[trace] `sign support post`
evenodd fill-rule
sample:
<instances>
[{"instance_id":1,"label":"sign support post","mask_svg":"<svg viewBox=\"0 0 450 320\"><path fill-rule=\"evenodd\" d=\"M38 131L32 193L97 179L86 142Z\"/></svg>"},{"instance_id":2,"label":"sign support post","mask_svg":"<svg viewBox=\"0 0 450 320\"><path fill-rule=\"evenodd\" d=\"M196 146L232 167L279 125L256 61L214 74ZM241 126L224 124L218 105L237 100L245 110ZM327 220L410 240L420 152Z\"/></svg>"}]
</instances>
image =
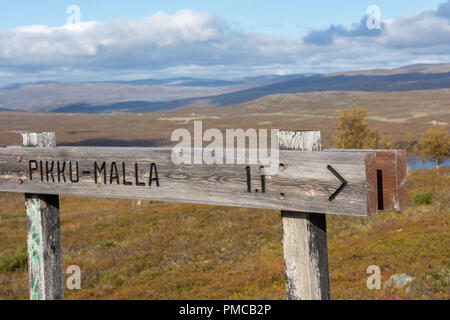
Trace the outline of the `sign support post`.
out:
<instances>
[{"instance_id":1,"label":"sign support post","mask_svg":"<svg viewBox=\"0 0 450 320\"><path fill-rule=\"evenodd\" d=\"M30 300L60 300L64 299L63 288L62 263L61 248L60 225L59 196L55 195L35 194L25 193L25 200L27 228L28 263ZM55 133L28 133L22 134L23 147L48 148L56 147L56 142ZM21 156L17 156L17 163L22 161ZM24 183L19 179L18 184Z\"/></svg>"},{"instance_id":2,"label":"sign support post","mask_svg":"<svg viewBox=\"0 0 450 320\"><path fill-rule=\"evenodd\" d=\"M330 295L327 242L326 225L326 214L301 212L281 211L286 284L287 300L330 300ZM315 151L321 151L321 138L320 131L280 131L279 138L280 150Z\"/></svg>"}]
</instances>

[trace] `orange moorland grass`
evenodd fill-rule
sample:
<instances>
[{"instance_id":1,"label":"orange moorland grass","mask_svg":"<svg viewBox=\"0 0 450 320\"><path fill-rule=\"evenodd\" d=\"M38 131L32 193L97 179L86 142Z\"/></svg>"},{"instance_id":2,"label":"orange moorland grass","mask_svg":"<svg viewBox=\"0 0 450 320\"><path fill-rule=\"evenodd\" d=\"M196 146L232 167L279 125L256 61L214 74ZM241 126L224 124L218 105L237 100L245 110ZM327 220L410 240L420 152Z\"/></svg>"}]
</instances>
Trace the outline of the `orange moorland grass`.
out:
<instances>
[{"instance_id":1,"label":"orange moorland grass","mask_svg":"<svg viewBox=\"0 0 450 320\"><path fill-rule=\"evenodd\" d=\"M68 265L79 265L82 271L82 289L71 291L65 288L65 299L285 299L285 292L280 217L279 212L237 208L163 203L147 201L116 200L62 196L60 200L63 259L63 269L67 271ZM410 207L401 213L385 212L370 218L328 216L328 236L331 294L333 299L450 299L450 214L450 168L411 171L408 176L408 193ZM26 237L23 195L0 193L0 298L5 299L28 299L27 261L23 259ZM371 265L379 265L383 284L393 274L406 273L415 277L415 289L407 294L404 289L384 288L380 290L368 290L366 268ZM415 205L412 199L416 193L432 191L431 204Z\"/></svg>"},{"instance_id":2,"label":"orange moorland grass","mask_svg":"<svg viewBox=\"0 0 450 320\"><path fill-rule=\"evenodd\" d=\"M193 131L193 120L203 120L203 128L217 128L223 131L228 128L256 129L317 130L322 131L322 144L324 148L332 148L332 137L335 133L336 119L344 109L362 106L369 110L367 119L371 127L389 137L392 143L403 140L407 131L415 134L424 132L439 123L445 126L450 123L449 103L450 89L399 92L350 92L336 91L270 95L249 102L221 107L199 107L192 106L171 110L139 114L124 113L102 114L68 114L13 112L0 112L0 146L20 144L20 131L32 132L49 131L56 132L57 144L111 146L162 146L170 144L171 133L177 128L186 128Z\"/></svg>"}]
</instances>

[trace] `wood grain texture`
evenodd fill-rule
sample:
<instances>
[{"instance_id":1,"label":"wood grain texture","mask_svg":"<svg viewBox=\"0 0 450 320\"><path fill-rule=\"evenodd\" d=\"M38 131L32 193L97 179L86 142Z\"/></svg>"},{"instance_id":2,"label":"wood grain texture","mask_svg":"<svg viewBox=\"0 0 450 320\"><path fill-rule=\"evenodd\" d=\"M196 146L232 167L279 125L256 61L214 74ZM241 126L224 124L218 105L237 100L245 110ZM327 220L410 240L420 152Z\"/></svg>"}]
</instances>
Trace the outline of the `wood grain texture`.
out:
<instances>
[{"instance_id":1,"label":"wood grain texture","mask_svg":"<svg viewBox=\"0 0 450 320\"><path fill-rule=\"evenodd\" d=\"M406 150L356 150L334 149L329 149L330 152L359 152L363 151L372 152L376 155L375 165L377 170L381 171L382 188L380 193L378 189L376 194L381 196L379 210L386 210L401 211L407 208L407 187L406 183L407 173L407 167Z\"/></svg>"},{"instance_id":2,"label":"wood grain texture","mask_svg":"<svg viewBox=\"0 0 450 320\"><path fill-rule=\"evenodd\" d=\"M8 147L0 150L0 191L29 193L56 194L178 202L247 207L281 210L365 216L373 214L375 209L371 206L374 190L366 175L374 170L370 159L376 157L371 153L313 152L280 151L280 161L284 169L264 179L266 191L262 193L260 164L216 165L175 165L171 159L171 149L157 148L100 148L78 147L33 148ZM326 168L329 164L349 182L343 191L332 201L328 199L342 183ZM246 166L250 166L252 190L248 192ZM155 180L150 186L150 174L152 170L154 179L157 171L159 187ZM70 165L72 165L72 178L79 181L73 184L70 178ZM80 177L76 178L76 163ZM136 163L138 167L136 181ZM16 160L20 155L21 161Z\"/></svg>"},{"instance_id":3,"label":"wood grain texture","mask_svg":"<svg viewBox=\"0 0 450 320\"><path fill-rule=\"evenodd\" d=\"M60 227L59 196L55 195L35 194L25 193L25 204L27 216L27 229L28 261L30 296L30 300L59 300L64 298L63 291L62 260L61 248ZM22 134L24 147L32 148L55 147L55 133L30 133L32 134ZM16 157L16 161L22 160Z\"/></svg>"},{"instance_id":4,"label":"wood grain texture","mask_svg":"<svg viewBox=\"0 0 450 320\"><path fill-rule=\"evenodd\" d=\"M56 136L54 132L45 132L41 133L28 133L22 134L22 145L23 147L46 148L51 148L56 147Z\"/></svg>"},{"instance_id":5,"label":"wood grain texture","mask_svg":"<svg viewBox=\"0 0 450 320\"><path fill-rule=\"evenodd\" d=\"M324 214L282 211L283 244L285 268L286 286L286 291L288 300L330 300L330 291L327 242L326 223L326 215Z\"/></svg>"},{"instance_id":6,"label":"wood grain texture","mask_svg":"<svg viewBox=\"0 0 450 320\"><path fill-rule=\"evenodd\" d=\"M287 298L290 300L326 300L330 299L330 292L328 262L326 223L326 214L321 214L304 212L282 211L281 213L283 236L283 243L285 270L286 288ZM304 151L321 151L321 137L319 131L305 131L293 132L281 131L280 134L284 139L279 139L280 143L280 149L286 149Z\"/></svg>"},{"instance_id":7,"label":"wood grain texture","mask_svg":"<svg viewBox=\"0 0 450 320\"><path fill-rule=\"evenodd\" d=\"M279 131L278 138L279 146L280 150L285 150L308 151L321 151L321 135L320 131Z\"/></svg>"}]
</instances>

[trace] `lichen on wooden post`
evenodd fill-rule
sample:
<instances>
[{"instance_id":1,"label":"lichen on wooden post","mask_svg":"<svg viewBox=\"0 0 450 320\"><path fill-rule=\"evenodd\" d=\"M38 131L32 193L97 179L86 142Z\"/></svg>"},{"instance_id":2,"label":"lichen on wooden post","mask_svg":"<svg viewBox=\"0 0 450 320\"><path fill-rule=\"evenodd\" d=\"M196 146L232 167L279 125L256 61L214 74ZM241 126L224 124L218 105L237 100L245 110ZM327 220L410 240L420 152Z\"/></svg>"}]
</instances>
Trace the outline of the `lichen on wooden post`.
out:
<instances>
[{"instance_id":1,"label":"lichen on wooden post","mask_svg":"<svg viewBox=\"0 0 450 320\"><path fill-rule=\"evenodd\" d=\"M29 194L25 194L25 202L27 217L27 235L30 300L59 300L64 298L63 291L62 261L61 252L60 223L59 200L59 196L55 195ZM55 133L24 133L22 137L24 147L35 147L39 148L52 147L56 146Z\"/></svg>"}]
</instances>

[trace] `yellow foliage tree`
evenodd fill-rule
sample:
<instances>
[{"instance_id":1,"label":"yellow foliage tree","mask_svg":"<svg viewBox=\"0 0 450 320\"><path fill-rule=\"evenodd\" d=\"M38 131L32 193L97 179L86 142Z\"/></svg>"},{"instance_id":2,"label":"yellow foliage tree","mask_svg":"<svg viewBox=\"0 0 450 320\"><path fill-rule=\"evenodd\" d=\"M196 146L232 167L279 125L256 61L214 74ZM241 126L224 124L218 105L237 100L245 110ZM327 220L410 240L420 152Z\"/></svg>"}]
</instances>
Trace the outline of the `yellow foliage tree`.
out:
<instances>
[{"instance_id":1,"label":"yellow foliage tree","mask_svg":"<svg viewBox=\"0 0 450 320\"><path fill-rule=\"evenodd\" d=\"M368 123L365 119L368 112L368 109L361 107L356 107L350 111L351 110L346 109L339 115L338 120L337 134L334 138L334 142L337 148L344 149L373 149L378 148L383 149L387 149L391 147L389 140L370 128Z\"/></svg>"},{"instance_id":2,"label":"yellow foliage tree","mask_svg":"<svg viewBox=\"0 0 450 320\"><path fill-rule=\"evenodd\" d=\"M398 149L402 149L406 150L407 154L410 156L415 156L419 155L418 144L419 146L419 139L417 136L410 132L408 132L403 140L398 141L395 145L394 147Z\"/></svg>"},{"instance_id":3,"label":"yellow foliage tree","mask_svg":"<svg viewBox=\"0 0 450 320\"><path fill-rule=\"evenodd\" d=\"M424 160L434 160L436 164L436 168L439 169L442 160L450 157L450 136L445 128L441 126L441 127L432 128L426 132L424 136L419 142L418 146L423 159Z\"/></svg>"}]
</instances>

